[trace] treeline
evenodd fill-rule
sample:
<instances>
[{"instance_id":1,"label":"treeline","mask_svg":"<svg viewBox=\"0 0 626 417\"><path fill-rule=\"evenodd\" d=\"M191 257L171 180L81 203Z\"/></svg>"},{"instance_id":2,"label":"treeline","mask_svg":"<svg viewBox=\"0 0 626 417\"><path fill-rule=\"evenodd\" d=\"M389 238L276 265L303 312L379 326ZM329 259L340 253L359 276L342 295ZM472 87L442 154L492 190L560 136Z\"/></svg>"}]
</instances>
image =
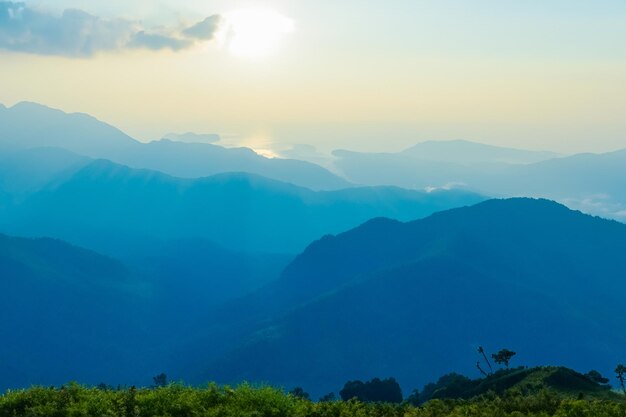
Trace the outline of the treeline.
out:
<instances>
[{"instance_id":1,"label":"treeline","mask_svg":"<svg viewBox=\"0 0 626 417\"><path fill-rule=\"evenodd\" d=\"M236 388L222 387L212 384L202 389L173 384L164 387L114 390L87 387L72 384L59 388L45 388L41 387L9 392L0 397L0 416L60 416L85 417L89 416L124 417L187 417L212 416L235 417L370 417L440 417L467 416L496 417L544 417L549 416L572 417L590 416L611 417L626 417L626 403L614 401L586 400L565 398L547 390L531 395L524 395L518 391L512 390L499 397L493 394L481 395L470 400L434 399L418 407L405 402L400 404L384 403L365 403L357 400L312 402L295 395L287 394L274 388L243 385Z\"/></svg>"}]
</instances>

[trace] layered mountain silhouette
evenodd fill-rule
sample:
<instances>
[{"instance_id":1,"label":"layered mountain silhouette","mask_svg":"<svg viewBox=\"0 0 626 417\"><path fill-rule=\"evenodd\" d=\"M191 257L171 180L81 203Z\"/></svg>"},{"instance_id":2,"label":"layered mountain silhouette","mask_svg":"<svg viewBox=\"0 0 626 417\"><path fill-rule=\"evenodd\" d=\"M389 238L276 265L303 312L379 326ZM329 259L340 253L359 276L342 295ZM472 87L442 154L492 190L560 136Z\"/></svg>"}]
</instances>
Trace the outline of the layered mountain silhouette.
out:
<instances>
[{"instance_id":1,"label":"layered mountain silhouette","mask_svg":"<svg viewBox=\"0 0 626 417\"><path fill-rule=\"evenodd\" d=\"M626 225L573 211L552 201L521 198L485 201L484 195L549 197L585 211L619 219L626 217L626 151L563 157L550 153L515 150L462 141L426 142L396 154L371 154L337 151L335 165L347 180L313 163L287 159L268 159L247 148L230 149L211 144L219 136L186 134L144 144L86 114L68 114L32 103L21 103L10 108L0 106L0 232L22 237L0 236L0 337L11 342L0 344L0 379L0 388L68 382L143 384L160 371L190 382L264 381L288 387L301 386L316 396L339 388L346 380L393 376L405 387L418 387L449 371L476 374L477 346L493 351L506 347L519 352L515 360L524 365L556 363L583 370L595 368L608 375L626 346L626 282ZM327 162L314 148L298 146L287 153Z\"/></svg>"},{"instance_id":2,"label":"layered mountain silhouette","mask_svg":"<svg viewBox=\"0 0 626 417\"><path fill-rule=\"evenodd\" d=\"M0 388L25 387L35 383L57 384L72 380L79 380L97 382L96 378L108 379L129 378L144 365L130 356L134 346L146 346L145 341L149 336L144 330L143 322L150 312L145 302L145 283L133 276L125 266L110 258L52 239L23 239L0 235L0 335L3 341L0 346Z\"/></svg>"},{"instance_id":3,"label":"layered mountain silhouette","mask_svg":"<svg viewBox=\"0 0 626 417\"><path fill-rule=\"evenodd\" d=\"M403 151L396 153L384 153L372 154L355 152L344 150L337 150L332 153L342 159L374 157L383 158L402 158L426 161L433 161L464 165L503 163L512 164L526 164L539 162L558 157L558 154L551 152L523 150L489 145L463 140L453 140L449 141L427 141L419 143Z\"/></svg>"},{"instance_id":4,"label":"layered mountain silhouette","mask_svg":"<svg viewBox=\"0 0 626 417\"><path fill-rule=\"evenodd\" d=\"M60 148L33 148L24 150L0 152L0 190L6 197L0 200L0 205L6 205L20 201L50 184L61 181L67 178L92 161L87 158Z\"/></svg>"},{"instance_id":5,"label":"layered mountain silhouette","mask_svg":"<svg viewBox=\"0 0 626 417\"><path fill-rule=\"evenodd\" d=\"M218 356L199 378L211 377L228 383L243 380L267 381L286 386L297 384L317 394L333 390L348 378L365 380L377 376L396 376L403 386L419 386L449 371L479 374L475 367L478 345L494 351L505 346L518 352L518 364L562 363L582 370L600 366L607 375L623 353L626 337L626 307L622 301L626 288L622 273L626 268L626 225L582 214L548 200L514 199L492 200L469 207L437 213L425 219L407 223L377 218L351 231L314 242L287 267L279 280L231 308L235 311L249 310L232 316L235 323L213 330L232 345L214 351ZM228 339L228 328L244 330Z\"/></svg>"},{"instance_id":6,"label":"layered mountain silhouette","mask_svg":"<svg viewBox=\"0 0 626 417\"><path fill-rule=\"evenodd\" d=\"M26 239L0 235L0 335L5 342L0 347L0 390L29 386L35 384L61 384L71 380L94 384L102 382L142 384L170 363L171 353L185 338L187 333L201 331L206 324L204 320L207 311L229 300L241 297L277 278L291 257L275 255L241 253L227 250L209 242L198 240L145 242L120 261L55 239Z\"/></svg>"},{"instance_id":7,"label":"layered mountain silhouette","mask_svg":"<svg viewBox=\"0 0 626 417\"><path fill-rule=\"evenodd\" d=\"M153 171L133 169L104 160L98 160L88 164L61 181L56 181L15 205L5 209L0 224L1 229L13 235L46 236L59 238L106 253L116 255L153 238L164 240L201 237L232 249L256 252L297 253L313 240L327 234L345 231L377 216L386 216L403 220L419 218L440 210L481 201L484 197L462 191L436 192L430 193L404 190L391 187L367 187L328 192L317 192L250 174L232 173L197 179L181 179Z\"/></svg>"},{"instance_id":8,"label":"layered mountain silhouette","mask_svg":"<svg viewBox=\"0 0 626 417\"><path fill-rule=\"evenodd\" d=\"M41 147L57 147L85 156L97 159L102 158L133 167L160 171L175 176L192 178L203 177L226 172L246 172L314 189L331 190L348 187L350 184L322 167L308 162L286 159L270 159L259 155L249 148L227 148L206 143L187 143L179 141L163 140L146 143L137 141L116 128L100 121L86 114L78 113L69 114L34 103L23 102L9 108L0 106L0 151L27 149Z\"/></svg>"},{"instance_id":9,"label":"layered mountain silhouette","mask_svg":"<svg viewBox=\"0 0 626 417\"><path fill-rule=\"evenodd\" d=\"M184 142L189 143L212 143L219 142L221 139L220 135L216 134L200 134L192 132L188 132L184 133L169 133L164 136L163 139L174 141Z\"/></svg>"},{"instance_id":10,"label":"layered mountain silhouette","mask_svg":"<svg viewBox=\"0 0 626 417\"><path fill-rule=\"evenodd\" d=\"M399 153L360 153L344 151L334 151L337 159L334 163L337 170L354 183L369 185L392 185L413 189L461 188L479 191L487 195L506 197L520 196L541 197L556 200L568 206L588 213L622 220L626 218L626 150L600 154L581 154L563 157L547 152L535 152L496 147L465 141L444 142L425 142Z\"/></svg>"}]
</instances>

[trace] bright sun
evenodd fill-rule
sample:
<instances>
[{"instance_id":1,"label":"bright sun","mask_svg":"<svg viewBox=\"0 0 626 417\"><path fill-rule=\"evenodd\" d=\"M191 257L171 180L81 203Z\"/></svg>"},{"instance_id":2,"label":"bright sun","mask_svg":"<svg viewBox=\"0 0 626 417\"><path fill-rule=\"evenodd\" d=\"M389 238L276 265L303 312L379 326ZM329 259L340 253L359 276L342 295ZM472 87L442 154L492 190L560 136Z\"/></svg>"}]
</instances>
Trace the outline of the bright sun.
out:
<instances>
[{"instance_id":1,"label":"bright sun","mask_svg":"<svg viewBox=\"0 0 626 417\"><path fill-rule=\"evenodd\" d=\"M274 11L262 9L243 9L226 13L217 38L220 45L226 48L235 56L247 58L255 58L267 55L277 46L281 36L294 31L295 26L293 20Z\"/></svg>"}]
</instances>

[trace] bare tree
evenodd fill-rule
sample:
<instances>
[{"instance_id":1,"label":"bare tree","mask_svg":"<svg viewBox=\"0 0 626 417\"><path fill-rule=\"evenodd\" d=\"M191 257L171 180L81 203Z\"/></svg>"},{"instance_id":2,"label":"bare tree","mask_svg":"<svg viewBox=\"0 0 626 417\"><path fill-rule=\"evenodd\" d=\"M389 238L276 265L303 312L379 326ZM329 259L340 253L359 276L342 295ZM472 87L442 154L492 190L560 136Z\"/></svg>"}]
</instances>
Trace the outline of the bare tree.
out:
<instances>
[{"instance_id":1,"label":"bare tree","mask_svg":"<svg viewBox=\"0 0 626 417\"><path fill-rule=\"evenodd\" d=\"M493 370L491 365L482 346L479 346L478 349L479 355L480 353L483 357L486 363L489 368L489 375L493 374ZM481 372L482 372L484 373L485 372L481 370Z\"/></svg>"}]
</instances>

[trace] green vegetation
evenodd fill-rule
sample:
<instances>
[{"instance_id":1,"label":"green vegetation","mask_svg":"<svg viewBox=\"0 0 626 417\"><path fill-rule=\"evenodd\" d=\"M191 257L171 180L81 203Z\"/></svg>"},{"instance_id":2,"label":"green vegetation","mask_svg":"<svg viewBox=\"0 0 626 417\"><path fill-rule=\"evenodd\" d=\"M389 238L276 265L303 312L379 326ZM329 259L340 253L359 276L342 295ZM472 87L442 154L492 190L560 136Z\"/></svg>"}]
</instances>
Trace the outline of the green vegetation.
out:
<instances>
[{"instance_id":1,"label":"green vegetation","mask_svg":"<svg viewBox=\"0 0 626 417\"><path fill-rule=\"evenodd\" d=\"M383 379L375 378L364 383L361 381L348 381L340 392L341 398L346 401L354 398L362 402L370 402L401 403L403 400L401 388L397 381L393 378Z\"/></svg>"},{"instance_id":2,"label":"green vegetation","mask_svg":"<svg viewBox=\"0 0 626 417\"><path fill-rule=\"evenodd\" d=\"M487 377L476 379L470 379L462 375L453 373L443 376L435 383L427 384L418 397L418 403L424 403L433 399L468 399L491 394L501 396L514 391L524 395L535 395L543 391L547 391L562 398L584 398L597 400L626 401L626 397L615 392L604 381L609 382L596 371L592 371L585 375L564 367L542 367L530 368L521 367L512 369L502 369ZM597 381L598 376L603 382Z\"/></svg>"},{"instance_id":3,"label":"green vegetation","mask_svg":"<svg viewBox=\"0 0 626 417\"><path fill-rule=\"evenodd\" d=\"M371 417L459 417L464 416L487 417L588 417L626 417L626 396L608 386L609 380L595 370L582 374L564 367L508 368L493 372L483 349L478 349L491 369L483 378L473 379L454 373L442 376L437 382L428 384L420 391L416 389L404 400L399 383L393 378L374 378L369 381L348 381L340 392L341 401L332 393L326 394L315 403L302 387L296 387L287 393L274 387L245 384L235 388L211 384L203 388L168 383L165 373L155 375L151 388L121 387L114 389L105 383L91 388L74 383L60 387L38 387L8 392L0 397L0 417L28 416L33 417L202 417ZM503 348L493 359L506 366L514 353ZM625 368L618 364L616 373L623 391Z\"/></svg>"},{"instance_id":4,"label":"green vegetation","mask_svg":"<svg viewBox=\"0 0 626 417\"><path fill-rule=\"evenodd\" d=\"M401 404L381 403L363 403L354 399L347 401L321 401L316 403L296 395L288 394L274 388L243 385L233 389L212 384L202 389L173 384L163 387L136 389L87 388L76 384L72 384L59 388L35 387L27 390L11 391L0 397L0 416L48 416L149 417L221 416L226 417L352 417L381 417L386 416L409 417L467 416L500 417L546 416L573 417L622 417L626 415L626 401L568 398L545 388L536 393L525 394L519 389L507 390L501 395L489 392L469 400L459 399L434 399L418 407L407 402Z\"/></svg>"}]
</instances>

